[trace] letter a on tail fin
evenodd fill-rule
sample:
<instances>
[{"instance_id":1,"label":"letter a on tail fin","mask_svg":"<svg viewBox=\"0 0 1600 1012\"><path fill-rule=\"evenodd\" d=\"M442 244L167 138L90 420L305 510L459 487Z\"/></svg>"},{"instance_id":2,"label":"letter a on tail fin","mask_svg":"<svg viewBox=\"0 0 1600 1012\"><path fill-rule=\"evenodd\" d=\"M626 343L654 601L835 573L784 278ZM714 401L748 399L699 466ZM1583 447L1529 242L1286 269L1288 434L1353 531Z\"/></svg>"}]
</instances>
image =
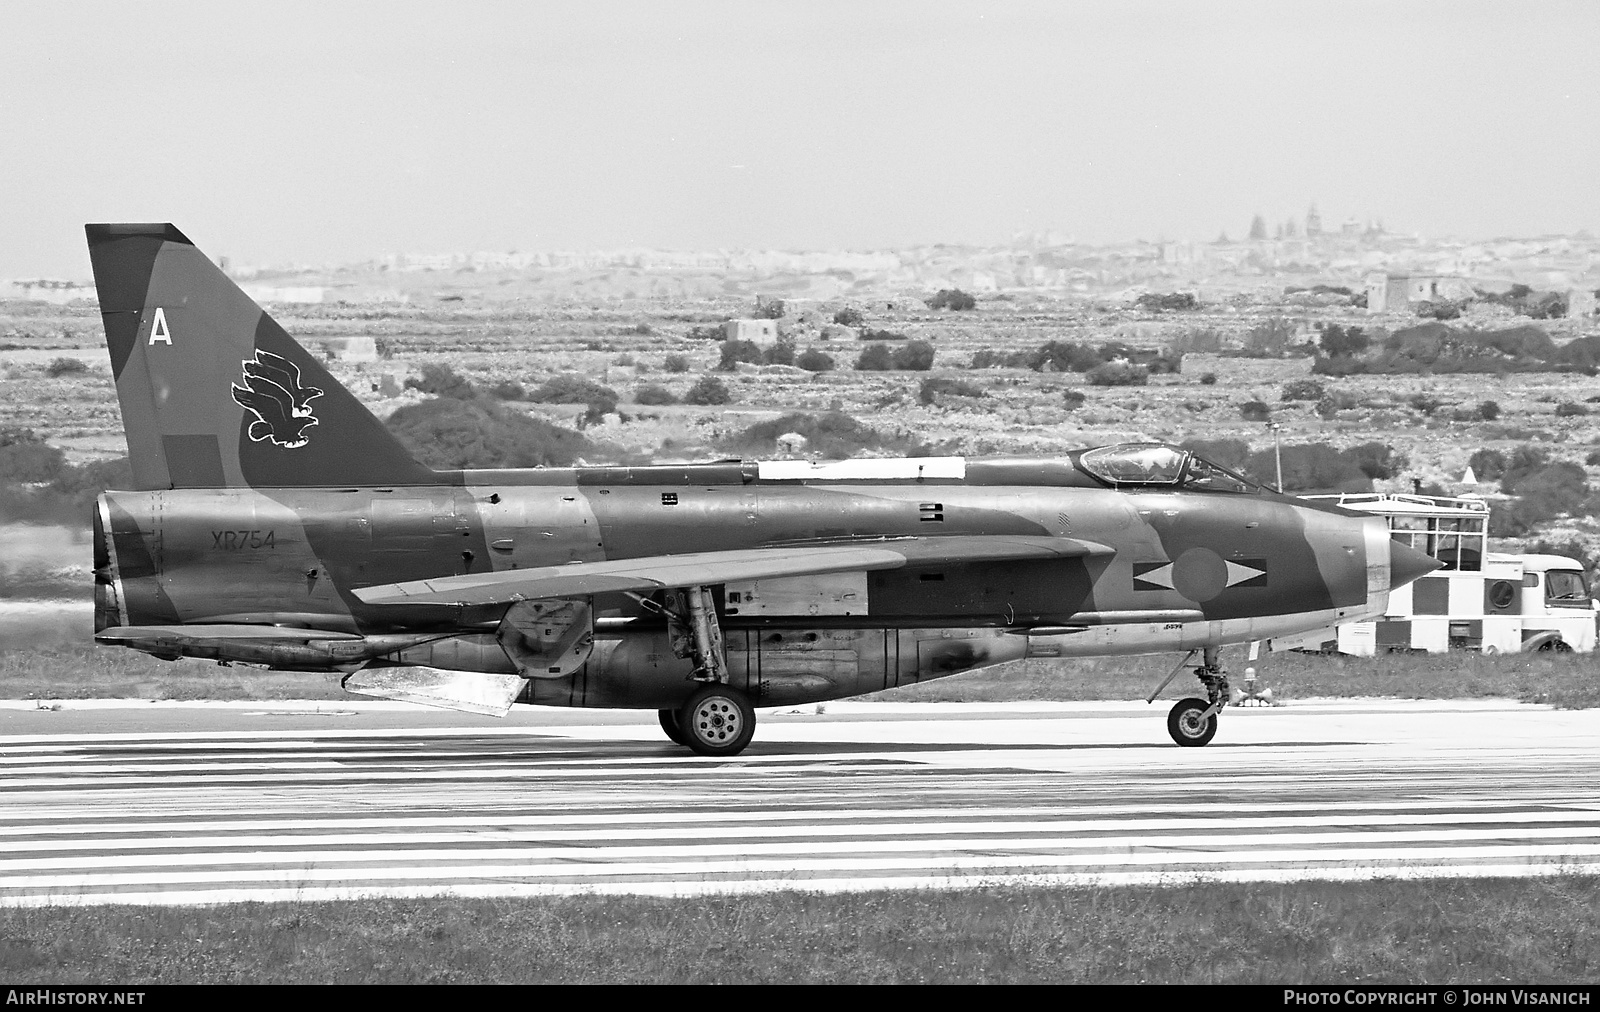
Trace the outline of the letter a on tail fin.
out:
<instances>
[{"instance_id":1,"label":"letter a on tail fin","mask_svg":"<svg viewBox=\"0 0 1600 1012\"><path fill-rule=\"evenodd\" d=\"M135 481L139 488L282 487L438 484L449 479L417 463L380 422L313 357L171 224L88 224L86 232Z\"/></svg>"}]
</instances>

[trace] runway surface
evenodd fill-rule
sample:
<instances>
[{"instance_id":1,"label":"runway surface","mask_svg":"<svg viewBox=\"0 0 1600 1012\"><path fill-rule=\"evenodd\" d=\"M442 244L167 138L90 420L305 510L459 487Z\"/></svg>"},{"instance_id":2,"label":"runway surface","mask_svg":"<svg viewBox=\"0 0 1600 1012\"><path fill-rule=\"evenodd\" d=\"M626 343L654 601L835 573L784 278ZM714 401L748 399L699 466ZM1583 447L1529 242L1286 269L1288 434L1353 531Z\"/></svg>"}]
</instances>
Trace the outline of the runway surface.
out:
<instances>
[{"instance_id":1,"label":"runway surface","mask_svg":"<svg viewBox=\"0 0 1600 1012\"><path fill-rule=\"evenodd\" d=\"M755 744L736 760L705 760L665 741L650 713L519 708L505 721L393 705L66 703L58 711L0 702L0 905L67 902L186 903L392 895L492 896L595 892L663 894L790 888L835 890L1012 882L1125 882L1445 875L1521 875L1600 870L1600 715L1507 702L1338 701L1228 710L1210 747L1180 750L1165 737L1163 704L828 704L824 713L763 712Z\"/></svg>"}]
</instances>

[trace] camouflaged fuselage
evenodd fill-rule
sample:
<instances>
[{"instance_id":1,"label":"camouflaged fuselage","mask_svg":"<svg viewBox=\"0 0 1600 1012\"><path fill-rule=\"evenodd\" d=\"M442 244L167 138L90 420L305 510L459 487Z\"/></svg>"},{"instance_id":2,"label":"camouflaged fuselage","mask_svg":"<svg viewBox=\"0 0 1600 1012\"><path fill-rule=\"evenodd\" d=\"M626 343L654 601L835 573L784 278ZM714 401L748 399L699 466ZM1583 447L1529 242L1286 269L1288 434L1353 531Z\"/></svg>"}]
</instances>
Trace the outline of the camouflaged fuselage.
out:
<instances>
[{"instance_id":1,"label":"camouflaged fuselage","mask_svg":"<svg viewBox=\"0 0 1600 1012\"><path fill-rule=\"evenodd\" d=\"M769 642L794 668L806 654L832 653L819 666L838 668L842 651L880 654L866 680L876 688L1028 655L1139 652L1253 639L1321 615L1345 618L1382 610L1388 584L1371 572L1388 566L1382 522L1273 495L1108 489L1079 473L1065 457L1058 462L968 461L967 479L867 483L764 480L742 465L457 472L453 484L392 488L179 490L107 493L98 518L107 579L101 581L96 627L226 623L293 625L366 636L424 632L447 637L393 658L471 670L514 671L490 635L509 606L366 605L352 593L359 588L453 575L673 554L950 535L1023 535L1086 539L1113 552L1081 558L945 564L719 586L717 601L732 660ZM659 667L681 676L682 660L664 648L666 625L625 595L596 598L597 651L587 667L613 668L613 705L655 705L663 690ZM798 697L853 695L861 679L832 677ZM539 696L562 695L559 686L543 684Z\"/></svg>"}]
</instances>

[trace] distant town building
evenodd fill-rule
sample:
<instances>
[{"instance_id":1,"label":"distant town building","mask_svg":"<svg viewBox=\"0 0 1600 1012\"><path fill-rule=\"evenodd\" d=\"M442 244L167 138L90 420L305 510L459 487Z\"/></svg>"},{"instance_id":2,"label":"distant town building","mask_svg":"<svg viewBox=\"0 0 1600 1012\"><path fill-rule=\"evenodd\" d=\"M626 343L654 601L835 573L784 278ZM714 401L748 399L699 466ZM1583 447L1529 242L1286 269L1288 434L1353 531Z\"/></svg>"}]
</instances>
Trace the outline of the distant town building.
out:
<instances>
[{"instance_id":1,"label":"distant town building","mask_svg":"<svg viewBox=\"0 0 1600 1012\"><path fill-rule=\"evenodd\" d=\"M71 281L54 279L37 278L12 280L0 288L0 298L39 301L60 305L79 300L97 300L97 294L93 285L81 285Z\"/></svg>"},{"instance_id":2,"label":"distant town building","mask_svg":"<svg viewBox=\"0 0 1600 1012\"><path fill-rule=\"evenodd\" d=\"M731 319L724 322L723 326L724 338L730 340L750 341L759 344L776 342L778 336L777 321L770 319Z\"/></svg>"},{"instance_id":3,"label":"distant town building","mask_svg":"<svg viewBox=\"0 0 1600 1012\"><path fill-rule=\"evenodd\" d=\"M1432 273L1373 273L1366 277L1367 308L1370 313L1407 311L1422 303L1457 300L1471 297L1475 294L1471 285L1461 277Z\"/></svg>"},{"instance_id":4,"label":"distant town building","mask_svg":"<svg viewBox=\"0 0 1600 1012\"><path fill-rule=\"evenodd\" d=\"M260 303L320 304L325 301L325 291L324 287L310 286L280 287L260 285L240 285L241 289L254 300Z\"/></svg>"},{"instance_id":5,"label":"distant town building","mask_svg":"<svg viewBox=\"0 0 1600 1012\"><path fill-rule=\"evenodd\" d=\"M1307 237L1314 238L1322 233L1322 223L1320 215L1314 202L1308 210L1305 221L1305 233Z\"/></svg>"}]
</instances>

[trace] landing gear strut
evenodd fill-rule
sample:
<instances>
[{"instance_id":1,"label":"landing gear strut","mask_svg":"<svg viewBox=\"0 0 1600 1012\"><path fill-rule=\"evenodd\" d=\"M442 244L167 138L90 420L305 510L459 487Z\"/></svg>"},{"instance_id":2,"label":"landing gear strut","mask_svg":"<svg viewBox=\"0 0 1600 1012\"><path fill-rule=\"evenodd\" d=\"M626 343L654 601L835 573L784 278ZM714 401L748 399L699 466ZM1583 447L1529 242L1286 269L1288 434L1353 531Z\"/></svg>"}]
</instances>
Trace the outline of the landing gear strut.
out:
<instances>
[{"instance_id":1,"label":"landing gear strut","mask_svg":"<svg viewBox=\"0 0 1600 1012\"><path fill-rule=\"evenodd\" d=\"M1168 713L1168 732L1177 745L1187 747L1200 747L1210 742L1216 733L1219 713L1229 700L1229 686L1226 673L1220 665L1218 647L1208 646L1204 650L1201 664L1193 669L1206 691L1207 699L1186 698L1175 704ZM1149 696L1146 702L1152 702L1194 655L1194 650L1187 655Z\"/></svg>"},{"instance_id":2,"label":"landing gear strut","mask_svg":"<svg viewBox=\"0 0 1600 1012\"><path fill-rule=\"evenodd\" d=\"M666 605L639 595L633 595L645 608L666 617L673 649L678 656L692 659L694 666L690 678L701 685L680 708L658 710L658 719L664 732L673 741L703 756L726 757L741 753L752 739L756 722L754 710L744 692L730 686L726 655L711 586L695 586L670 594Z\"/></svg>"}]
</instances>

